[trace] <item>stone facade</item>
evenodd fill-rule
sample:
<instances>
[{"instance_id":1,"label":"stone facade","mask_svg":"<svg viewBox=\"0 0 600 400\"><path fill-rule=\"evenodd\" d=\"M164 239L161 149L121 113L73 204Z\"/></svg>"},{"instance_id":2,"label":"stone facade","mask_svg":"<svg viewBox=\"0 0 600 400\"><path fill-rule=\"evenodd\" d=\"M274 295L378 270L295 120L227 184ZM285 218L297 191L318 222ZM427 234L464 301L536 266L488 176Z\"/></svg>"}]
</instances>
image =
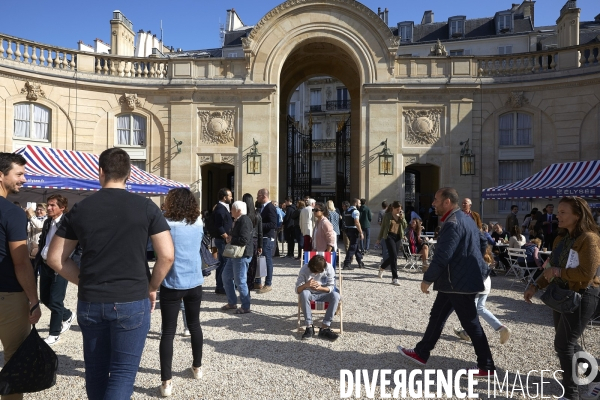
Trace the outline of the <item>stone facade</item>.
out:
<instances>
[{"instance_id":1,"label":"stone facade","mask_svg":"<svg viewBox=\"0 0 600 400\"><path fill-rule=\"evenodd\" d=\"M2 151L12 151L26 143L98 153L117 144L126 148L135 160L145 160L147 171L189 184L201 196L203 209L211 205L214 188L231 182L214 182L215 176L233 177L232 188L238 198L266 186L277 199L286 193L286 119L288 103L298 85L311 76L336 76L350 92L352 133L351 196L367 198L372 210L383 200L404 199L405 168L410 167L421 174L421 193L429 196L438 186L453 186L477 206L482 188L498 185L500 170L512 162L530 162L531 174L552 163L600 158L600 66L594 56L598 44L547 51L499 56L397 58L398 39L376 14L353 0L288 0L266 14L243 41L244 58L137 58L76 52L0 35L0 138ZM15 104L23 103L45 107L50 112L48 140L14 136ZM144 142L121 144L119 119L131 114L131 127L144 121ZM507 135L506 115L515 115L514 135L520 135L520 121L527 121L531 139L527 144L512 143L501 146L501 134ZM476 158L475 176L459 176L460 143L468 139ZM395 157L393 175L379 175L376 155L385 139ZM246 155L255 139L262 157L262 173L255 175L246 173ZM498 202L485 202L484 218L499 219ZM334 168L323 164L323 174L331 174ZM210 166L224 167L223 171L211 173ZM318 12L325 3L329 12Z\"/></svg>"}]
</instances>

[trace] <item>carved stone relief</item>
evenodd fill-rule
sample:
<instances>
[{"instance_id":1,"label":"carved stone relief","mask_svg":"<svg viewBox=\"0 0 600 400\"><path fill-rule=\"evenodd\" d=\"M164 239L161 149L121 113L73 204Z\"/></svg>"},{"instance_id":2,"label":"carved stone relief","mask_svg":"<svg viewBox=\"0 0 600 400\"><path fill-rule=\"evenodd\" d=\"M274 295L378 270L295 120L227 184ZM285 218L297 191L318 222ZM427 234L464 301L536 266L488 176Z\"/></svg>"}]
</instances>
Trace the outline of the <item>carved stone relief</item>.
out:
<instances>
[{"instance_id":1,"label":"carved stone relief","mask_svg":"<svg viewBox=\"0 0 600 400\"><path fill-rule=\"evenodd\" d=\"M225 163L235 166L236 164L236 156L232 155L225 155L227 156L222 156L221 160L224 164Z\"/></svg>"},{"instance_id":2,"label":"carved stone relief","mask_svg":"<svg viewBox=\"0 0 600 400\"><path fill-rule=\"evenodd\" d=\"M36 101L38 98L40 96L45 98L45 94L41 87L40 83L35 82L31 81L26 81L24 86L25 87L21 89L21 93L24 94L26 93L26 98L31 101Z\"/></svg>"},{"instance_id":3,"label":"carved stone relief","mask_svg":"<svg viewBox=\"0 0 600 400\"><path fill-rule=\"evenodd\" d=\"M200 156L198 157L199 165L201 166L205 164L208 164L213 162L213 157L210 155L203 155L205 156Z\"/></svg>"},{"instance_id":4,"label":"carved stone relief","mask_svg":"<svg viewBox=\"0 0 600 400\"><path fill-rule=\"evenodd\" d=\"M216 111L212 112L208 111L201 111L199 112L202 122L202 141L206 143L224 144L232 142L234 138L233 135L233 120L235 112L232 110L227 110L223 111Z\"/></svg>"},{"instance_id":5,"label":"carved stone relief","mask_svg":"<svg viewBox=\"0 0 600 400\"><path fill-rule=\"evenodd\" d=\"M430 52L429 56L447 56L447 52L445 46L441 44L441 42L438 38L437 43L436 43L430 48Z\"/></svg>"},{"instance_id":6,"label":"carved stone relief","mask_svg":"<svg viewBox=\"0 0 600 400\"><path fill-rule=\"evenodd\" d=\"M125 105L131 110L135 110L136 107L141 107L141 103L138 98L137 94L134 94L126 93L120 97L119 102L120 105Z\"/></svg>"},{"instance_id":7,"label":"carved stone relief","mask_svg":"<svg viewBox=\"0 0 600 400\"><path fill-rule=\"evenodd\" d=\"M415 164L418 162L418 157L416 156L404 156L404 165L405 167L410 165Z\"/></svg>"},{"instance_id":8,"label":"carved stone relief","mask_svg":"<svg viewBox=\"0 0 600 400\"><path fill-rule=\"evenodd\" d=\"M409 110L411 109L403 111L405 122L405 140L407 144L420 145L433 145L440 137L440 123L443 110L441 109L419 110Z\"/></svg>"},{"instance_id":9,"label":"carved stone relief","mask_svg":"<svg viewBox=\"0 0 600 400\"><path fill-rule=\"evenodd\" d=\"M523 91L513 91L515 92L511 92L506 102L506 106L508 106L514 108L519 108L529 103L529 101L525 96Z\"/></svg>"}]
</instances>

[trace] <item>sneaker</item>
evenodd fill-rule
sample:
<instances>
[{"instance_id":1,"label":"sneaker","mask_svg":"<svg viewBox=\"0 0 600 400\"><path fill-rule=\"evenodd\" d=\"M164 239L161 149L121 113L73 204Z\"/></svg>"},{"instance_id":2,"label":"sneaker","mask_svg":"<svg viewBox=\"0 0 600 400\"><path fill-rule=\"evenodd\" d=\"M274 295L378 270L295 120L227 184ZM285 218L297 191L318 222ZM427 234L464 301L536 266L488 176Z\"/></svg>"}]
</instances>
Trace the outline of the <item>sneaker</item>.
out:
<instances>
[{"instance_id":1,"label":"sneaker","mask_svg":"<svg viewBox=\"0 0 600 400\"><path fill-rule=\"evenodd\" d=\"M340 336L334 332L329 328L328 327L324 328L323 327L319 329L318 337L325 340L334 341Z\"/></svg>"},{"instance_id":2,"label":"sneaker","mask_svg":"<svg viewBox=\"0 0 600 400\"><path fill-rule=\"evenodd\" d=\"M272 289L271 285L264 285L261 289L257 291L257 293L262 294L266 293L271 291Z\"/></svg>"},{"instance_id":3,"label":"sneaker","mask_svg":"<svg viewBox=\"0 0 600 400\"><path fill-rule=\"evenodd\" d=\"M500 335L500 342L501 344L505 344L509 339L511 334L511 330L507 327L506 326L502 326L498 331Z\"/></svg>"},{"instance_id":4,"label":"sneaker","mask_svg":"<svg viewBox=\"0 0 600 400\"><path fill-rule=\"evenodd\" d=\"M197 368L192 366L191 369L191 370L193 374L194 379L201 379L203 375L202 368L203 367L199 367Z\"/></svg>"},{"instance_id":5,"label":"sneaker","mask_svg":"<svg viewBox=\"0 0 600 400\"><path fill-rule=\"evenodd\" d=\"M170 381L165 384L161 384L160 388L161 394L164 397L168 397L172 395L172 392L173 386L171 381Z\"/></svg>"},{"instance_id":6,"label":"sneaker","mask_svg":"<svg viewBox=\"0 0 600 400\"><path fill-rule=\"evenodd\" d=\"M60 340L60 336L59 335L53 336L55 335L50 335L45 339L44 340L48 345L52 345L56 343Z\"/></svg>"},{"instance_id":7,"label":"sneaker","mask_svg":"<svg viewBox=\"0 0 600 400\"><path fill-rule=\"evenodd\" d=\"M600 398L600 383L594 382L590 385L590 388L587 393L580 396L582 400L596 400Z\"/></svg>"},{"instance_id":8,"label":"sneaker","mask_svg":"<svg viewBox=\"0 0 600 400\"><path fill-rule=\"evenodd\" d=\"M189 329L184 329L183 336L186 337L191 336L191 331L190 333Z\"/></svg>"},{"instance_id":9,"label":"sneaker","mask_svg":"<svg viewBox=\"0 0 600 400\"><path fill-rule=\"evenodd\" d=\"M467 334L468 333L463 330L459 328L454 328L454 334L463 340L465 340L470 343L471 339Z\"/></svg>"},{"instance_id":10,"label":"sneaker","mask_svg":"<svg viewBox=\"0 0 600 400\"><path fill-rule=\"evenodd\" d=\"M378 276L381 280L383 277L384 269L380 268L379 267Z\"/></svg>"},{"instance_id":11,"label":"sneaker","mask_svg":"<svg viewBox=\"0 0 600 400\"><path fill-rule=\"evenodd\" d=\"M468 372L473 371L474 369L475 373L473 375L474 378L485 378L485 379L496 376L495 375L495 370L482 370L476 367L475 368L471 368ZM464 378L468 377L468 374L463 376Z\"/></svg>"},{"instance_id":12,"label":"sneaker","mask_svg":"<svg viewBox=\"0 0 600 400\"><path fill-rule=\"evenodd\" d=\"M75 315L76 314L72 313L68 320L62 322L62 327L60 332L61 334L69 330L75 317Z\"/></svg>"},{"instance_id":13,"label":"sneaker","mask_svg":"<svg viewBox=\"0 0 600 400\"><path fill-rule=\"evenodd\" d=\"M412 349L403 348L402 346L398 346L398 350L400 351L400 354L414 362L422 366L426 366L426 361L424 360Z\"/></svg>"},{"instance_id":14,"label":"sneaker","mask_svg":"<svg viewBox=\"0 0 600 400\"><path fill-rule=\"evenodd\" d=\"M399 279L393 279L392 281L392 285L399 286L400 286L400 284L398 280Z\"/></svg>"},{"instance_id":15,"label":"sneaker","mask_svg":"<svg viewBox=\"0 0 600 400\"><path fill-rule=\"evenodd\" d=\"M344 265L342 269L345 270L354 270L355 268L350 265Z\"/></svg>"},{"instance_id":16,"label":"sneaker","mask_svg":"<svg viewBox=\"0 0 600 400\"><path fill-rule=\"evenodd\" d=\"M314 328L313 326L310 326L306 327L305 331L301 338L302 340L306 340L311 339L314 335Z\"/></svg>"}]
</instances>

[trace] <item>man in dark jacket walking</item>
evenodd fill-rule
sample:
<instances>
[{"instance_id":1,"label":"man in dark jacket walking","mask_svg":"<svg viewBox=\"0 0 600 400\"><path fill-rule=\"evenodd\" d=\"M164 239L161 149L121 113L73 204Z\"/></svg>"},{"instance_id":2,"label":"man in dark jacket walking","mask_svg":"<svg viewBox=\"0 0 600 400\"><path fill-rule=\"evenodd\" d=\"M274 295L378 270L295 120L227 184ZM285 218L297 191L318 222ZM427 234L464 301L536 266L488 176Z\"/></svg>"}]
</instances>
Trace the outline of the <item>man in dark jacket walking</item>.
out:
<instances>
[{"instance_id":1,"label":"man in dark jacket walking","mask_svg":"<svg viewBox=\"0 0 600 400\"><path fill-rule=\"evenodd\" d=\"M362 198L361 200L361 205L358 210L360 214L359 219L363 234L364 238L360 242L360 250L362 254L367 253L370 247L370 226L372 218L372 213L370 209L366 204L366 199Z\"/></svg>"},{"instance_id":2,"label":"man in dark jacket walking","mask_svg":"<svg viewBox=\"0 0 600 400\"><path fill-rule=\"evenodd\" d=\"M267 275L265 279L265 285L257 290L261 294L271 291L272 286L273 268L273 263L272 259L273 255L273 247L275 244L275 238L277 231L277 225L278 217L276 209L270 200L268 189L263 188L258 191L257 196L257 201L262 207L258 210L262 218L263 240L262 254L265 255L267 267Z\"/></svg>"},{"instance_id":3,"label":"man in dark jacket walking","mask_svg":"<svg viewBox=\"0 0 600 400\"><path fill-rule=\"evenodd\" d=\"M283 219L284 238L287 243L288 247L287 257L294 258L295 240L295 222L292 216L296 210L296 206L292 203L292 198L288 196L285 200L285 215Z\"/></svg>"},{"instance_id":4,"label":"man in dark jacket walking","mask_svg":"<svg viewBox=\"0 0 600 400\"><path fill-rule=\"evenodd\" d=\"M213 231L211 235L213 238L218 252L219 266L216 270L216 285L215 294L226 294L225 291L222 278L222 274L225 264L225 259L223 256L223 252L228 238L231 232L233 221L231 215L230 205L232 201L232 192L227 188L221 188L218 193L218 197L219 201L213 209L214 218Z\"/></svg>"},{"instance_id":5,"label":"man in dark jacket walking","mask_svg":"<svg viewBox=\"0 0 600 400\"><path fill-rule=\"evenodd\" d=\"M484 289L484 281L488 276L489 268L483 259L487 245L486 241L477 227L458 207L458 194L454 188L440 188L435 195L433 204L443 226L439 234L435 254L421 283L421 291L428 294L430 285L434 283L434 288L438 293L431 310L429 322L422 339L413 350L399 346L400 354L420 365L425 365L441 334L447 318L455 310L463 328L471 338L477 358L477 368L474 377L486 377L495 375L495 368L488 342L478 318L475 302L475 296Z\"/></svg>"}]
</instances>

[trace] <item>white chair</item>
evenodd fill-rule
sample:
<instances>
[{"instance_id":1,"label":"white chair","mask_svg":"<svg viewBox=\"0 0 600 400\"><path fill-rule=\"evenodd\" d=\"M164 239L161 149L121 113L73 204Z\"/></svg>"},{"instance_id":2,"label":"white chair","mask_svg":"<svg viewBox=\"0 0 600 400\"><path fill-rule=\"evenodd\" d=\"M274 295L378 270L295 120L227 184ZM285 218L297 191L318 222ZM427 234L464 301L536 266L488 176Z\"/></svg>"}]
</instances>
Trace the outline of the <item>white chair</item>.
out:
<instances>
[{"instance_id":1,"label":"white chair","mask_svg":"<svg viewBox=\"0 0 600 400\"><path fill-rule=\"evenodd\" d=\"M414 270L416 271L418 267L421 267L421 254L413 254L410 249L410 245L409 245L408 241L402 241L402 248L404 255L406 259L406 262L404 266L405 269Z\"/></svg>"},{"instance_id":2,"label":"white chair","mask_svg":"<svg viewBox=\"0 0 600 400\"><path fill-rule=\"evenodd\" d=\"M525 249L513 249L509 248L508 251L509 261L511 265L509 272L513 271L517 280L512 283L511 287L519 282L524 283L527 285L533 282L533 276L537 270L537 267L528 267L526 263L526 253ZM523 259L526 266L521 266L518 262L519 258Z\"/></svg>"}]
</instances>

